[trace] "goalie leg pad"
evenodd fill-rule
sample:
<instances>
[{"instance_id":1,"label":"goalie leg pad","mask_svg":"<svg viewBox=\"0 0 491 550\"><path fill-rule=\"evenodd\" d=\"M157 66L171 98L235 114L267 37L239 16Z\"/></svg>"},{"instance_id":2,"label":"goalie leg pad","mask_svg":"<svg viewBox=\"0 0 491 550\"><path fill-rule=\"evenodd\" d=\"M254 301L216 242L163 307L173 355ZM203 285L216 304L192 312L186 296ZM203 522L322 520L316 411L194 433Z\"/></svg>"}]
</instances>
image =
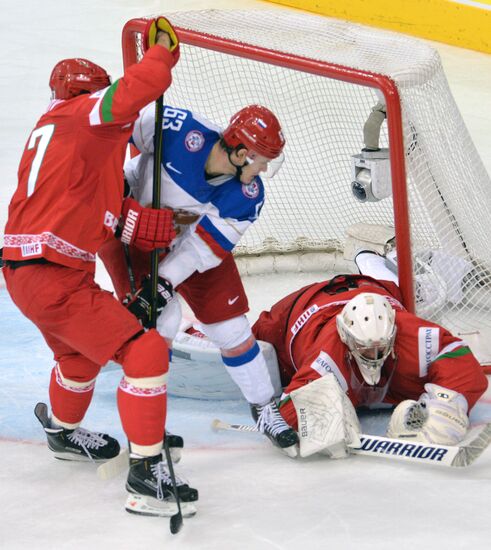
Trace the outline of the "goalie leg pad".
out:
<instances>
[{"instance_id":1,"label":"goalie leg pad","mask_svg":"<svg viewBox=\"0 0 491 550\"><path fill-rule=\"evenodd\" d=\"M350 400L340 386L334 374L328 373L321 378L294 391L290 394L297 413L300 444L300 457L307 457L318 452L334 458L345 458L348 454L347 446L361 446L359 436L361 429L356 412Z\"/></svg>"},{"instance_id":2,"label":"goalie leg pad","mask_svg":"<svg viewBox=\"0 0 491 550\"><path fill-rule=\"evenodd\" d=\"M345 259L353 261L359 251L364 250L370 250L382 256L392 249L394 245L395 232L393 227L382 225L378 225L361 223L357 223L347 227L345 246L343 253Z\"/></svg>"}]
</instances>

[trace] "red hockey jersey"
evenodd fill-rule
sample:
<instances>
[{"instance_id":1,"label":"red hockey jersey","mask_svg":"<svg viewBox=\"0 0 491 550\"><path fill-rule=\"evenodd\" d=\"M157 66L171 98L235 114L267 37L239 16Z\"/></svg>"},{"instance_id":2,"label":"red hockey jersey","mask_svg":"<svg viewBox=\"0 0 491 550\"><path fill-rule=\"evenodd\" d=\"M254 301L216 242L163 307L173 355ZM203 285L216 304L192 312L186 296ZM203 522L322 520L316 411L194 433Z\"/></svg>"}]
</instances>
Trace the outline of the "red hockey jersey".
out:
<instances>
[{"instance_id":1,"label":"red hockey jersey","mask_svg":"<svg viewBox=\"0 0 491 550\"><path fill-rule=\"evenodd\" d=\"M396 404L406 399L417 399L424 391L424 384L430 382L462 393L466 397L470 410L489 385L480 365L464 342L451 334L444 328L407 312L400 303L399 289L395 284L387 281L378 281L362 275L336 280L333 285L326 281L308 286L288 296L273 306L270 312L263 312L253 328L256 338L272 343L277 351L282 381L285 388L280 407L282 414L290 425L297 427L296 413L289 396L290 392L332 371L355 406L372 406L383 403ZM396 312L397 333L394 349L396 358L389 357L384 365L380 383L374 387L364 383L354 360L350 357L346 345L341 342L336 326L336 316L348 301L361 292L370 292L383 295L389 300Z\"/></svg>"},{"instance_id":2,"label":"red hockey jersey","mask_svg":"<svg viewBox=\"0 0 491 550\"><path fill-rule=\"evenodd\" d=\"M91 272L95 271L95 255L102 243L113 234L120 216L123 196L123 165L127 145L140 109L157 98L171 84L172 55L163 47L155 46L147 51L141 62L128 68L123 77L109 87L89 95L82 95L66 101L56 100L51 103L47 111L39 120L27 141L18 172L18 186L9 206L9 215L5 230L3 256L5 260L23 260L43 257L52 262Z\"/></svg>"}]
</instances>

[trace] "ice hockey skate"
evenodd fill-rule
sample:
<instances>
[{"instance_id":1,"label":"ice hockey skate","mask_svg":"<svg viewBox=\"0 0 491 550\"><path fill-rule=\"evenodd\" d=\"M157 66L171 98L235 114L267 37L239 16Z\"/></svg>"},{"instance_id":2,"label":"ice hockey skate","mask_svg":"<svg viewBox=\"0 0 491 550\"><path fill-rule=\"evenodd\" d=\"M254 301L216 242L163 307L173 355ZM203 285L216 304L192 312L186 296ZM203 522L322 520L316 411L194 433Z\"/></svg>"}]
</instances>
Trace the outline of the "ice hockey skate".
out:
<instances>
[{"instance_id":1,"label":"ice hockey skate","mask_svg":"<svg viewBox=\"0 0 491 550\"><path fill-rule=\"evenodd\" d=\"M264 405L251 405L251 413L256 425L257 429L266 436L287 455L294 458L298 455L298 445L299 441L297 433L284 421L274 400Z\"/></svg>"},{"instance_id":2,"label":"ice hockey skate","mask_svg":"<svg viewBox=\"0 0 491 550\"><path fill-rule=\"evenodd\" d=\"M117 440L106 434L93 432L79 427L75 429L71 430L60 427L54 426L48 416L48 409L46 403L38 403L33 411L43 427L47 436L48 446L58 460L83 461L102 462L113 458L119 454L120 450L120 446Z\"/></svg>"},{"instance_id":3,"label":"ice hockey skate","mask_svg":"<svg viewBox=\"0 0 491 550\"><path fill-rule=\"evenodd\" d=\"M173 490L171 478L167 466L160 454L152 457L130 458L130 467L126 484L126 488L129 493L125 506L128 512L141 515L171 517L178 511ZM196 507L193 503L198 500L198 491L191 487L176 475L176 484L179 496L182 514L185 518L196 514Z\"/></svg>"}]
</instances>

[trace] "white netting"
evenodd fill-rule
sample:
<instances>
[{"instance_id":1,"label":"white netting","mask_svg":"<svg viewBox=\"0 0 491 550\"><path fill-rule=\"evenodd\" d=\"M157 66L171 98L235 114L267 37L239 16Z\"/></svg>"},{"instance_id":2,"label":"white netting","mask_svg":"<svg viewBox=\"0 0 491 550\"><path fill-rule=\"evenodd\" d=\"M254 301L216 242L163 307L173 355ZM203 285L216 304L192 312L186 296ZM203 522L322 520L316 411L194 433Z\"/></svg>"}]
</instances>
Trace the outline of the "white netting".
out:
<instances>
[{"instance_id":1,"label":"white netting","mask_svg":"<svg viewBox=\"0 0 491 550\"><path fill-rule=\"evenodd\" d=\"M444 309L435 312L432 318L471 338L484 327L491 327L491 299L489 271L491 267L490 236L491 183L468 133L448 86L437 52L424 43L408 37L314 15L278 10L230 11L208 10L170 14L169 19L178 27L255 46L388 76L396 83L401 99L405 157L397 160L406 163L412 254L430 249L443 251L450 256L465 261L468 272L462 293L462 280L448 280L448 285L456 287ZM346 227L358 222L394 226L392 199L372 203L357 203L351 192L351 155L359 153L363 145L363 127L371 109L379 101L374 89L194 46L182 44L181 60L174 70L174 82L165 95L165 103L194 110L224 127L232 114L247 104L258 103L269 107L281 121L287 139L285 165L274 179L266 181L267 201L260 218L242 240L236 251L239 255L304 250L343 250ZM382 127L380 147L390 147L385 123Z\"/></svg>"}]
</instances>

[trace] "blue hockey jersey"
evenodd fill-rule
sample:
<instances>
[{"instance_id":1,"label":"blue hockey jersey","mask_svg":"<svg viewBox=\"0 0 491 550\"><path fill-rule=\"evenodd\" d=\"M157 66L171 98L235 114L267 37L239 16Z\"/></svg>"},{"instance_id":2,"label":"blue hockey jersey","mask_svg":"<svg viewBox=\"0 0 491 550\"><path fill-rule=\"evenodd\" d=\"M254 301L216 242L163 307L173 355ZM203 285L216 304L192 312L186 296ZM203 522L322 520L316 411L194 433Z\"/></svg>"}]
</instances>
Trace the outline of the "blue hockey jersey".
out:
<instances>
[{"instance_id":1,"label":"blue hockey jersey","mask_svg":"<svg viewBox=\"0 0 491 550\"><path fill-rule=\"evenodd\" d=\"M219 264L227 253L231 251L245 232L258 217L264 202L264 185L258 176L249 184L242 184L235 176L225 175L207 179L205 171L205 165L212 148L220 138L221 132L220 128L196 114L186 110L165 105L163 124L161 206L191 212L199 215L198 221L183 230L172 245L171 250L159 268L159 273L171 281L175 287L196 270L203 272ZM153 103L143 109L135 125L132 141L142 154L125 163L125 174L134 196L141 204L148 205L152 202L154 123L155 108Z\"/></svg>"}]
</instances>

